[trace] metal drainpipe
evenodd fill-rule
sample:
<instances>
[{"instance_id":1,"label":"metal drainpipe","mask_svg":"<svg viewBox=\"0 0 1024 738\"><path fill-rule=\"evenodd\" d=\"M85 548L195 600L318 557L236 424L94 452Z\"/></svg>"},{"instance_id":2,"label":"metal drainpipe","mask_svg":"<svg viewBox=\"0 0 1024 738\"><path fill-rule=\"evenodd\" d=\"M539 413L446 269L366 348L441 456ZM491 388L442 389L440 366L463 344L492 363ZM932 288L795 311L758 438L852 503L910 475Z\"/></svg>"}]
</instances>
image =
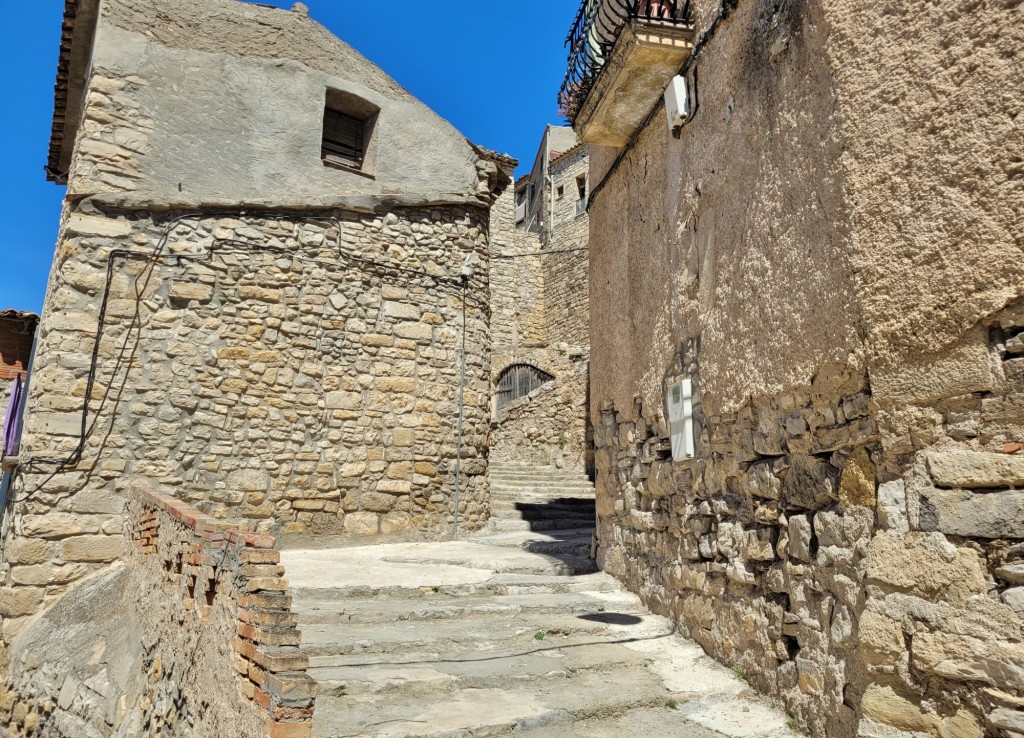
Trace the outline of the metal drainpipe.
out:
<instances>
[{"instance_id":1,"label":"metal drainpipe","mask_svg":"<svg viewBox=\"0 0 1024 738\"><path fill-rule=\"evenodd\" d=\"M463 428L465 411L464 398L466 371L466 349L467 315L466 300L469 275L464 272L462 276L462 341L460 365L459 412L457 430L457 444L456 473L454 499L454 514L453 539L457 539L459 531L461 476L461 455L463 443Z\"/></svg>"}]
</instances>

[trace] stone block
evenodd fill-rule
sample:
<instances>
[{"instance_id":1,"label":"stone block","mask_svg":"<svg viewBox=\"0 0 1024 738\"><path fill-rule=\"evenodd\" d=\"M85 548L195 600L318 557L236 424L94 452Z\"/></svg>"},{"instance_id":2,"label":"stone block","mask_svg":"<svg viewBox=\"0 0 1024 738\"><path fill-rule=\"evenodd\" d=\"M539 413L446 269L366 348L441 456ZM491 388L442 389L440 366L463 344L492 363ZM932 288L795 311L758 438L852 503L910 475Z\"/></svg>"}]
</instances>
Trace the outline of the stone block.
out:
<instances>
[{"instance_id":1,"label":"stone block","mask_svg":"<svg viewBox=\"0 0 1024 738\"><path fill-rule=\"evenodd\" d=\"M376 484L376 491L394 495L402 495L411 493L412 489L412 485L411 481L395 480L382 480Z\"/></svg>"},{"instance_id":2,"label":"stone block","mask_svg":"<svg viewBox=\"0 0 1024 738\"><path fill-rule=\"evenodd\" d=\"M88 215L81 213L74 213L68 217L64 235L66 237L73 235L116 237L127 236L131 234L131 225L125 221L96 216Z\"/></svg>"},{"instance_id":3,"label":"stone block","mask_svg":"<svg viewBox=\"0 0 1024 738\"><path fill-rule=\"evenodd\" d=\"M1020 620L1024 623L1024 587L1017 587L1005 590L1000 597L1004 603L1011 608Z\"/></svg>"},{"instance_id":4,"label":"stone block","mask_svg":"<svg viewBox=\"0 0 1024 738\"><path fill-rule=\"evenodd\" d=\"M413 429L405 428L399 428L394 431L393 438L393 445L399 447L413 447L415 440L415 432Z\"/></svg>"},{"instance_id":5,"label":"stone block","mask_svg":"<svg viewBox=\"0 0 1024 738\"><path fill-rule=\"evenodd\" d=\"M866 663L881 665L892 665L898 662L905 650L905 644L902 627L900 623L874 611L868 610L862 614L859 623L859 645L861 653Z\"/></svg>"},{"instance_id":6,"label":"stone block","mask_svg":"<svg viewBox=\"0 0 1024 738\"><path fill-rule=\"evenodd\" d=\"M433 337L433 330L432 326L422 323L407 323L397 325L394 330L395 336L405 339L412 340L423 343L429 343Z\"/></svg>"},{"instance_id":7,"label":"stone block","mask_svg":"<svg viewBox=\"0 0 1024 738\"><path fill-rule=\"evenodd\" d=\"M806 516L791 516L789 520L789 533L788 552L791 557L804 561L812 561L811 545L813 538L813 533L811 519Z\"/></svg>"},{"instance_id":8,"label":"stone block","mask_svg":"<svg viewBox=\"0 0 1024 738\"><path fill-rule=\"evenodd\" d=\"M411 527L411 517L408 513L392 512L383 517L380 522L380 530L382 534L389 535L405 533L409 531Z\"/></svg>"},{"instance_id":9,"label":"stone block","mask_svg":"<svg viewBox=\"0 0 1024 738\"><path fill-rule=\"evenodd\" d=\"M992 728L1020 735L1024 735L1024 712L1003 708L999 708L990 713L987 720L989 724Z\"/></svg>"},{"instance_id":10,"label":"stone block","mask_svg":"<svg viewBox=\"0 0 1024 738\"><path fill-rule=\"evenodd\" d=\"M866 572L869 582L893 591L906 593L927 599L960 600L987 591L987 577L984 564L978 552L972 549L955 547L939 534L920 534L898 535L879 533L873 538L868 550Z\"/></svg>"},{"instance_id":11,"label":"stone block","mask_svg":"<svg viewBox=\"0 0 1024 738\"><path fill-rule=\"evenodd\" d=\"M67 513L49 513L44 515L26 515L22 521L22 535L29 537L36 537L52 539L58 539L83 535L100 533L103 524L110 519L104 517L79 515Z\"/></svg>"},{"instance_id":12,"label":"stone block","mask_svg":"<svg viewBox=\"0 0 1024 738\"><path fill-rule=\"evenodd\" d=\"M987 640L956 634L941 632L915 634L911 643L912 665L923 672L955 681L979 683L1010 691L1024 690L1024 645L1005 641Z\"/></svg>"},{"instance_id":13,"label":"stone block","mask_svg":"<svg viewBox=\"0 0 1024 738\"><path fill-rule=\"evenodd\" d=\"M66 561L77 562L109 562L117 560L122 556L125 550L125 540L123 536L104 536L84 536L65 539L60 543L61 558Z\"/></svg>"},{"instance_id":14,"label":"stone block","mask_svg":"<svg viewBox=\"0 0 1024 738\"><path fill-rule=\"evenodd\" d=\"M87 573L87 567L80 565L68 565L60 566L50 563L29 566L16 566L11 569L11 580L17 585L39 587L55 585L64 585L79 579Z\"/></svg>"},{"instance_id":15,"label":"stone block","mask_svg":"<svg viewBox=\"0 0 1024 738\"><path fill-rule=\"evenodd\" d=\"M252 286L241 286L239 289L239 296L241 300L251 300L274 304L282 302L282 294L280 290L275 290Z\"/></svg>"},{"instance_id":16,"label":"stone block","mask_svg":"<svg viewBox=\"0 0 1024 738\"><path fill-rule=\"evenodd\" d=\"M996 577L1014 585L1024 585L1024 562L1016 562L1004 565L997 568L995 572Z\"/></svg>"},{"instance_id":17,"label":"stone block","mask_svg":"<svg viewBox=\"0 0 1024 738\"><path fill-rule=\"evenodd\" d=\"M839 495L840 501L844 507L857 506L874 507L876 502L875 466L862 446L852 454L842 472L840 479Z\"/></svg>"},{"instance_id":18,"label":"stone block","mask_svg":"<svg viewBox=\"0 0 1024 738\"><path fill-rule=\"evenodd\" d=\"M270 481L269 475L265 470L251 469L243 469L229 473L226 479L226 483L229 489L234 491L251 492L264 492L268 489Z\"/></svg>"},{"instance_id":19,"label":"stone block","mask_svg":"<svg viewBox=\"0 0 1024 738\"><path fill-rule=\"evenodd\" d=\"M951 535L992 539L997 538L1009 538L1024 539L1024 491L1010 491L982 494L977 494L964 490L930 490L922 496L920 514L920 528L926 531L937 531Z\"/></svg>"},{"instance_id":20,"label":"stone block","mask_svg":"<svg viewBox=\"0 0 1024 738\"><path fill-rule=\"evenodd\" d=\"M918 733L931 734L936 726L937 718L934 714L924 712L919 705L920 700L898 692L893 686L880 684L870 684L865 692L861 704L865 716L879 723L902 730Z\"/></svg>"},{"instance_id":21,"label":"stone block","mask_svg":"<svg viewBox=\"0 0 1024 738\"><path fill-rule=\"evenodd\" d=\"M1014 487L1024 486L1024 456L964 450L934 451L928 454L928 469L935 484L939 487L965 489Z\"/></svg>"},{"instance_id":22,"label":"stone block","mask_svg":"<svg viewBox=\"0 0 1024 738\"><path fill-rule=\"evenodd\" d=\"M397 498L392 495L375 492L366 492L360 498L360 507L365 510L376 513L386 513L392 510L396 503Z\"/></svg>"},{"instance_id":23,"label":"stone block","mask_svg":"<svg viewBox=\"0 0 1024 738\"><path fill-rule=\"evenodd\" d=\"M416 382L413 378L397 377L383 377L376 380L376 385L379 390L383 392L402 393L413 393L416 388Z\"/></svg>"},{"instance_id":24,"label":"stone block","mask_svg":"<svg viewBox=\"0 0 1024 738\"><path fill-rule=\"evenodd\" d=\"M382 311L385 316L392 319L411 320L418 321L421 316L421 311L413 305L399 302L387 301L383 304Z\"/></svg>"},{"instance_id":25,"label":"stone block","mask_svg":"<svg viewBox=\"0 0 1024 738\"><path fill-rule=\"evenodd\" d=\"M169 300L176 305L186 305L191 302L195 301L201 304L205 304L211 301L213 294L213 286L194 282L179 282L172 285L169 295Z\"/></svg>"},{"instance_id":26,"label":"stone block","mask_svg":"<svg viewBox=\"0 0 1024 738\"><path fill-rule=\"evenodd\" d=\"M41 564L53 558L53 544L43 539L17 537L9 540L5 548L5 558L8 563L28 565Z\"/></svg>"},{"instance_id":27,"label":"stone block","mask_svg":"<svg viewBox=\"0 0 1024 738\"><path fill-rule=\"evenodd\" d=\"M44 590L28 587L0 587L0 617L13 618L31 615L37 612L42 603Z\"/></svg>"},{"instance_id":28,"label":"stone block","mask_svg":"<svg viewBox=\"0 0 1024 738\"><path fill-rule=\"evenodd\" d=\"M782 485L782 501L785 509L798 509L817 510L839 500L839 470L825 462L813 457L795 457Z\"/></svg>"},{"instance_id":29,"label":"stone block","mask_svg":"<svg viewBox=\"0 0 1024 738\"><path fill-rule=\"evenodd\" d=\"M879 485L876 511L878 520L878 524L881 529L897 533L909 533L909 524L907 512L906 486L904 480L896 480Z\"/></svg>"},{"instance_id":30,"label":"stone block","mask_svg":"<svg viewBox=\"0 0 1024 738\"><path fill-rule=\"evenodd\" d=\"M353 512L345 516L344 525L345 531L354 535L361 536L369 536L376 535L379 531L379 516L371 512Z\"/></svg>"}]
</instances>

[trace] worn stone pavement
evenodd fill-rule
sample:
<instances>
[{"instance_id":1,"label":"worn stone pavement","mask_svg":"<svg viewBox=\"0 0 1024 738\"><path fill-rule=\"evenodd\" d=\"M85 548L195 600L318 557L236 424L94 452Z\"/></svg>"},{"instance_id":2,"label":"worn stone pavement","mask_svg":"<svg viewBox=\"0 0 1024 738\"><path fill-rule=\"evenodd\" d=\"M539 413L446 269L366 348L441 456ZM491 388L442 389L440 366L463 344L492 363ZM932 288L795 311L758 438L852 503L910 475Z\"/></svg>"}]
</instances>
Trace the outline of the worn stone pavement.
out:
<instances>
[{"instance_id":1,"label":"worn stone pavement","mask_svg":"<svg viewBox=\"0 0 1024 738\"><path fill-rule=\"evenodd\" d=\"M559 557L556 545L562 531L537 532L486 534L477 542L395 544L327 550L290 550L283 553L312 675L321 685L314 727L314 738L426 736L434 737L522 735L529 738L631 736L765 738L790 735L784 714L756 697L744 682L706 656L699 646L673 633L670 622L647 612L637 598L603 573L576 574ZM546 553L531 551L540 542Z\"/></svg>"}]
</instances>

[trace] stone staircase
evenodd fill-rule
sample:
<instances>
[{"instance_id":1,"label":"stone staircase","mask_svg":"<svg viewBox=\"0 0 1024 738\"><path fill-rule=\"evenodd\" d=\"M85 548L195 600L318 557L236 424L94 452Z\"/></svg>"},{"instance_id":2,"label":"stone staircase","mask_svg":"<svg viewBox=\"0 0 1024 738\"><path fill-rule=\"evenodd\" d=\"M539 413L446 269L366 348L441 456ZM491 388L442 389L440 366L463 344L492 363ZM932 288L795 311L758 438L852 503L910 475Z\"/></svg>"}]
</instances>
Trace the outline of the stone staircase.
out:
<instances>
[{"instance_id":1,"label":"stone staircase","mask_svg":"<svg viewBox=\"0 0 1024 738\"><path fill-rule=\"evenodd\" d=\"M495 520L475 541L394 544L325 550L285 550L283 555L311 675L319 684L313 738L450 738L515 735L525 738L602 738L643 735L647 738L779 738L790 735L784 715L760 702L745 683L709 659L697 645L676 635L670 621L646 612L639 599L606 574L596 573L588 555L593 523L593 488L587 482L550 471L501 466L493 477Z\"/></svg>"},{"instance_id":2,"label":"stone staircase","mask_svg":"<svg viewBox=\"0 0 1024 738\"><path fill-rule=\"evenodd\" d=\"M487 527L472 540L485 545L515 548L550 557L561 563L566 574L592 573L598 570L590 555L595 525L595 487L583 474L563 471L551 466L492 462L490 468L491 498L491 519Z\"/></svg>"}]
</instances>

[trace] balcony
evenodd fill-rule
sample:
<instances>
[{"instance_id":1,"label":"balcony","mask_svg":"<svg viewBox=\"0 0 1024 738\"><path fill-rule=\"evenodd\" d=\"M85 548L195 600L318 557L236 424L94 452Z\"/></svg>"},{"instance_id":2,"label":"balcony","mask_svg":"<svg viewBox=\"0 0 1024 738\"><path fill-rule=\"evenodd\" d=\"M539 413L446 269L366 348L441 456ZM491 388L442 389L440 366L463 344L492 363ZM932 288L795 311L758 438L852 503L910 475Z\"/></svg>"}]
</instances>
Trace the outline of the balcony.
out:
<instances>
[{"instance_id":1,"label":"balcony","mask_svg":"<svg viewBox=\"0 0 1024 738\"><path fill-rule=\"evenodd\" d=\"M559 95L560 111L573 125L584 143L620 147L625 146L682 65L692 48L694 31L691 0L584 0L566 42L569 53L567 74Z\"/></svg>"}]
</instances>

